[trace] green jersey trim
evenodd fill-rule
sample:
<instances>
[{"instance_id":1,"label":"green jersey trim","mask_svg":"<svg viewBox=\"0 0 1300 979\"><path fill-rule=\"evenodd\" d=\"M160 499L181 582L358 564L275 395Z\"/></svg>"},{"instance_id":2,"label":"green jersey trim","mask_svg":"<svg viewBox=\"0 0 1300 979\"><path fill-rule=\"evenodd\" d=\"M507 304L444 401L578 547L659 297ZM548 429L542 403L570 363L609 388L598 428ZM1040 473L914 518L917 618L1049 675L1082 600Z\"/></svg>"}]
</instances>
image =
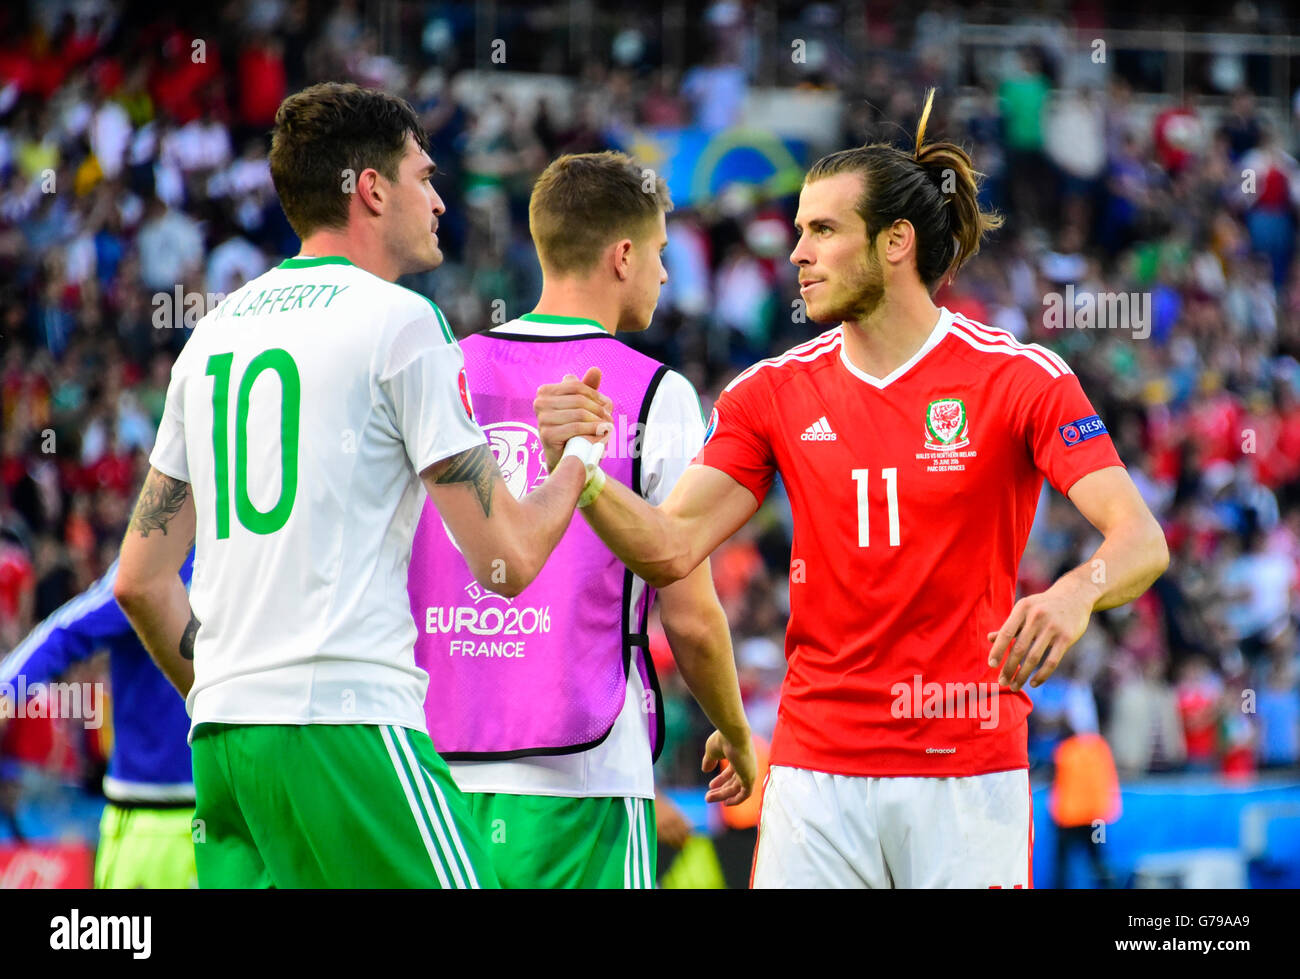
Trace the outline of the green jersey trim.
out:
<instances>
[{"instance_id":1,"label":"green jersey trim","mask_svg":"<svg viewBox=\"0 0 1300 979\"><path fill-rule=\"evenodd\" d=\"M520 316L519 319L530 322L562 324L567 325L589 325L594 326L606 333L610 332L602 324L591 318L556 315L546 315L534 313L527 313Z\"/></svg>"},{"instance_id":2,"label":"green jersey trim","mask_svg":"<svg viewBox=\"0 0 1300 979\"><path fill-rule=\"evenodd\" d=\"M444 315L441 311L439 307L430 300L428 300L435 313L444 335L447 342L454 345L456 342L454 335Z\"/></svg>"},{"instance_id":3,"label":"green jersey trim","mask_svg":"<svg viewBox=\"0 0 1300 979\"><path fill-rule=\"evenodd\" d=\"M707 428L709 420L708 416L704 412L701 396L689 379L686 379L689 386L696 399L701 418Z\"/></svg>"},{"instance_id":4,"label":"green jersey trim","mask_svg":"<svg viewBox=\"0 0 1300 979\"><path fill-rule=\"evenodd\" d=\"M311 268L329 265L338 265L356 267L350 260L342 256L325 256L321 257L294 257L284 260L277 268L285 270L295 270ZM432 307L445 340L450 344L455 344L455 338L447 320L439 308L432 300L420 293L402 286L398 285L399 288L418 296Z\"/></svg>"},{"instance_id":5,"label":"green jersey trim","mask_svg":"<svg viewBox=\"0 0 1300 979\"><path fill-rule=\"evenodd\" d=\"M328 265L343 265L356 267L351 261L341 256L325 256L323 257L293 257L285 260L277 268L282 269L302 269Z\"/></svg>"},{"instance_id":6,"label":"green jersey trim","mask_svg":"<svg viewBox=\"0 0 1300 979\"><path fill-rule=\"evenodd\" d=\"M433 311L447 343L456 344L454 335L443 313L434 301L425 295L409 288L393 283L398 287L418 297L429 304Z\"/></svg>"}]
</instances>

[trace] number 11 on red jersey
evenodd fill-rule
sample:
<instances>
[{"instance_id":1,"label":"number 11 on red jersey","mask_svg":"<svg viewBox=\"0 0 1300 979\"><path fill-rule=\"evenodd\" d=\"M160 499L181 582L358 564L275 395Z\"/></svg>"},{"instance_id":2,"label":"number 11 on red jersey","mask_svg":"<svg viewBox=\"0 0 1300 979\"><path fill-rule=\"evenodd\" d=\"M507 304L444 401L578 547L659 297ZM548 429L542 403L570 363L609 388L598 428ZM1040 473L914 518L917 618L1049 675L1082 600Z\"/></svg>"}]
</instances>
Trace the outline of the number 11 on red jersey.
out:
<instances>
[{"instance_id":1,"label":"number 11 on red jersey","mask_svg":"<svg viewBox=\"0 0 1300 979\"><path fill-rule=\"evenodd\" d=\"M869 522L869 469L854 469L851 476L857 483L858 538L858 547L866 547L870 545ZM889 532L889 547L899 547L900 537L897 486L897 468L891 467L880 470L885 483L885 492L888 510Z\"/></svg>"}]
</instances>

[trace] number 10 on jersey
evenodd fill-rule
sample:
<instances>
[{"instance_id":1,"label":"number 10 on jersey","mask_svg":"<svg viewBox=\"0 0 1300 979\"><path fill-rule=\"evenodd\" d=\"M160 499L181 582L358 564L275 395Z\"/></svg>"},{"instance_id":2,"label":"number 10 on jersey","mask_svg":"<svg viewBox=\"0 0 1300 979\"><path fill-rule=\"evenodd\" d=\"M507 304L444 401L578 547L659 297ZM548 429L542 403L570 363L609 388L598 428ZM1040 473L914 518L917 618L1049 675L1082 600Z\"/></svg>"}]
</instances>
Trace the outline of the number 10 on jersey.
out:
<instances>
[{"instance_id":1,"label":"number 10 on jersey","mask_svg":"<svg viewBox=\"0 0 1300 979\"><path fill-rule=\"evenodd\" d=\"M858 544L862 548L870 545L869 501L870 497L869 469L854 469L851 474L857 486ZM879 470L885 484L885 494L888 511L888 526L889 546L898 547L900 540L900 531L897 486L897 471L896 466Z\"/></svg>"},{"instance_id":2,"label":"number 10 on jersey","mask_svg":"<svg viewBox=\"0 0 1300 979\"><path fill-rule=\"evenodd\" d=\"M296 363L288 352L278 347L264 351L253 358L242 376L237 393L234 430L235 458L234 494L236 516L245 528L257 534L271 534L283 527L292 511L297 486L301 383ZM264 371L272 371L279 376L281 394L280 413L281 485L279 498L270 510L260 512L252 502L248 487L248 422L250 397L254 382ZM206 375L213 377L213 446L215 467L216 537L223 540L230 536L229 398L233 353L213 354L207 362Z\"/></svg>"}]
</instances>

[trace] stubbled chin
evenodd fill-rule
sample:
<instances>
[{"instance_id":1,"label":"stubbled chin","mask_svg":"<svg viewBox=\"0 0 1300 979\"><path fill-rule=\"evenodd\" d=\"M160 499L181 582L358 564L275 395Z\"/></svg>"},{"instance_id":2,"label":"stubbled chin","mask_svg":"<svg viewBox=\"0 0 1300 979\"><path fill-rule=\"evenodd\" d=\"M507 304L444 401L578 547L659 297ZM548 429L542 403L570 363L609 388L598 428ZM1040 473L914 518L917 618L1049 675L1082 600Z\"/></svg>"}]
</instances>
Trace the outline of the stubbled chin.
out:
<instances>
[{"instance_id":1,"label":"stubbled chin","mask_svg":"<svg viewBox=\"0 0 1300 979\"><path fill-rule=\"evenodd\" d=\"M841 318L834 310L824 303L813 304L809 303L807 306L807 315L810 320L820 323L834 320L837 321Z\"/></svg>"}]
</instances>

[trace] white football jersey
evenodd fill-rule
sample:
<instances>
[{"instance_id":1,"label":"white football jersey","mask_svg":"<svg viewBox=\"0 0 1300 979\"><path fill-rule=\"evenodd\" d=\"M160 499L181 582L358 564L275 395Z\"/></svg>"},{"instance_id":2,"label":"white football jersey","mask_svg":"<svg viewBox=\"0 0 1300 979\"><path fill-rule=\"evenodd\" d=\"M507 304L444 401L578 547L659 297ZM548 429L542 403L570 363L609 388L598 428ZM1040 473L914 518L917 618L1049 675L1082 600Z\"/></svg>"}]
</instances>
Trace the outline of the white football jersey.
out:
<instances>
[{"instance_id":1,"label":"white football jersey","mask_svg":"<svg viewBox=\"0 0 1300 979\"><path fill-rule=\"evenodd\" d=\"M427 674L413 663L414 628L407 591L407 571L415 528L426 492L417 474L432 464L486 441L471 416L460 348L439 309L425 297L366 272L340 257L290 259L242 287L200 320L174 366L151 464L162 473L190 484L197 515L196 558L189 602L201 624L195 643L195 681L187 700L193 727L205 722L394 724L423 731Z\"/></svg>"}]
</instances>

